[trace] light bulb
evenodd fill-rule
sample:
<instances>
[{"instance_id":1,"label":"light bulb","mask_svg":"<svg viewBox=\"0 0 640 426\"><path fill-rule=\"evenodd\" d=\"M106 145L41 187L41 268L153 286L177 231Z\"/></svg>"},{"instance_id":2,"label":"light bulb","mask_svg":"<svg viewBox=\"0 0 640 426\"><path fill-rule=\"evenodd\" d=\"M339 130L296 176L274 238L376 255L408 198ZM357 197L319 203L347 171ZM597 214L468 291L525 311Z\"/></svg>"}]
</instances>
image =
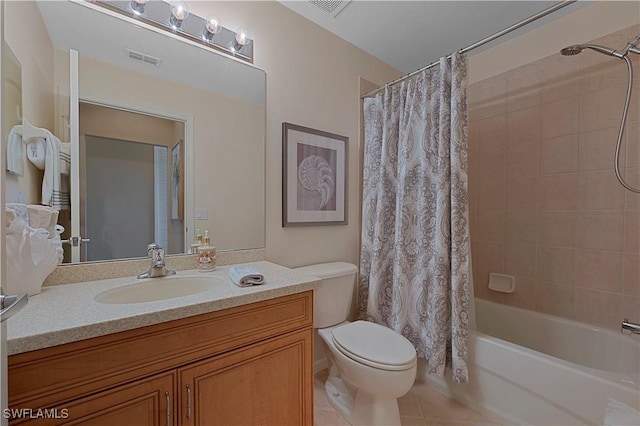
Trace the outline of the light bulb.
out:
<instances>
[{"instance_id":1,"label":"light bulb","mask_svg":"<svg viewBox=\"0 0 640 426\"><path fill-rule=\"evenodd\" d=\"M251 41L251 35L248 29L244 28L239 28L236 32L235 38L237 43L241 46L243 46L248 45Z\"/></svg>"},{"instance_id":2,"label":"light bulb","mask_svg":"<svg viewBox=\"0 0 640 426\"><path fill-rule=\"evenodd\" d=\"M184 20L188 18L189 12L186 2L182 1L172 1L169 3L171 14L169 20L171 27L175 30L180 28Z\"/></svg>"},{"instance_id":3,"label":"light bulb","mask_svg":"<svg viewBox=\"0 0 640 426\"><path fill-rule=\"evenodd\" d=\"M205 20L205 27L202 35L204 40L211 41L215 35L220 33L223 27L219 18L215 15L208 15Z\"/></svg>"},{"instance_id":4,"label":"light bulb","mask_svg":"<svg viewBox=\"0 0 640 426\"><path fill-rule=\"evenodd\" d=\"M129 9L137 16L143 16L146 12L145 6L146 4L149 0L131 0L129 5Z\"/></svg>"},{"instance_id":5,"label":"light bulb","mask_svg":"<svg viewBox=\"0 0 640 426\"><path fill-rule=\"evenodd\" d=\"M230 43L229 47L232 52L238 52L245 46L252 42L251 35L249 30L245 28L239 28L235 34L235 39Z\"/></svg>"}]
</instances>

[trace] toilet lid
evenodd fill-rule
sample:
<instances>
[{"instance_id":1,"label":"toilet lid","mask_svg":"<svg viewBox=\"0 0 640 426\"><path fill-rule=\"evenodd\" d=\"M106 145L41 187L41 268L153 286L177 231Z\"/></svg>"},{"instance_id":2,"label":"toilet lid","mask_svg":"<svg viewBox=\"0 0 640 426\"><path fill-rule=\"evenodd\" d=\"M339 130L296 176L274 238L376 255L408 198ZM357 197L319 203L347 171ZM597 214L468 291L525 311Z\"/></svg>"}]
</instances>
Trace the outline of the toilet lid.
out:
<instances>
[{"instance_id":1,"label":"toilet lid","mask_svg":"<svg viewBox=\"0 0 640 426\"><path fill-rule=\"evenodd\" d=\"M402 370L412 367L416 360L416 353L412 344L400 334L388 328L374 323L363 321L357 321L335 328L332 333L333 340L337 347L342 353L358 362L377 368L388 370Z\"/></svg>"}]
</instances>

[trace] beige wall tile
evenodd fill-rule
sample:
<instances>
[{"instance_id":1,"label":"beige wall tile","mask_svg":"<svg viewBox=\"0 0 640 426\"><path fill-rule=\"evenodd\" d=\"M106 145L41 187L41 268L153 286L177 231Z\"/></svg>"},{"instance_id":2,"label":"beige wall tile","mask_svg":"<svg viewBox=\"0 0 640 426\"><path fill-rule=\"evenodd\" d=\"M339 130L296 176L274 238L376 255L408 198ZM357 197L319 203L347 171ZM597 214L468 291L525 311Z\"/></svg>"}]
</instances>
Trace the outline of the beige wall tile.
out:
<instances>
[{"instance_id":1,"label":"beige wall tile","mask_svg":"<svg viewBox=\"0 0 640 426\"><path fill-rule=\"evenodd\" d=\"M536 276L538 280L551 283L562 284L574 284L575 253L574 249L539 247L537 253L537 261Z\"/></svg>"},{"instance_id":2,"label":"beige wall tile","mask_svg":"<svg viewBox=\"0 0 640 426\"><path fill-rule=\"evenodd\" d=\"M507 83L505 79L492 85L478 89L478 120L498 115L502 115L506 113L506 97Z\"/></svg>"},{"instance_id":3,"label":"beige wall tile","mask_svg":"<svg viewBox=\"0 0 640 426\"><path fill-rule=\"evenodd\" d=\"M622 298L622 312L621 319L627 318L629 321L638 323L640 320L640 297L623 295ZM618 320L617 327L619 327L620 320Z\"/></svg>"},{"instance_id":4,"label":"beige wall tile","mask_svg":"<svg viewBox=\"0 0 640 426\"><path fill-rule=\"evenodd\" d=\"M579 134L579 153L578 170L584 170L614 169L614 157L618 131L617 127L602 129ZM625 147L621 146L621 166L625 164Z\"/></svg>"},{"instance_id":5,"label":"beige wall tile","mask_svg":"<svg viewBox=\"0 0 640 426\"><path fill-rule=\"evenodd\" d=\"M625 170L620 170L623 178L627 184L636 189L640 189L640 167L636 167L632 168L628 168ZM640 210L640 194L624 189L626 199L625 204L625 211L636 211Z\"/></svg>"},{"instance_id":6,"label":"beige wall tile","mask_svg":"<svg viewBox=\"0 0 640 426\"><path fill-rule=\"evenodd\" d=\"M539 64L536 62L528 65L534 68L529 72L521 73L507 81L507 111L514 111L533 106L539 105L540 101L540 81Z\"/></svg>"},{"instance_id":7,"label":"beige wall tile","mask_svg":"<svg viewBox=\"0 0 640 426\"><path fill-rule=\"evenodd\" d=\"M538 142L540 135L540 106L533 106L533 107L522 109L517 111L509 112L507 116L508 138L508 143L511 145L515 145L523 143L529 143Z\"/></svg>"},{"instance_id":8,"label":"beige wall tile","mask_svg":"<svg viewBox=\"0 0 640 426\"><path fill-rule=\"evenodd\" d=\"M537 215L535 211L525 211L520 210L516 211L507 211L506 220L506 224L505 241L512 243L530 245L535 245L537 240Z\"/></svg>"},{"instance_id":9,"label":"beige wall tile","mask_svg":"<svg viewBox=\"0 0 640 426\"><path fill-rule=\"evenodd\" d=\"M623 264L622 252L593 251L588 250L576 250L575 257L575 279L574 284L578 286L605 291L622 293Z\"/></svg>"},{"instance_id":10,"label":"beige wall tile","mask_svg":"<svg viewBox=\"0 0 640 426\"><path fill-rule=\"evenodd\" d=\"M626 141L625 146L627 154L626 161L626 167L636 167L640 166L640 123L629 123L626 128Z\"/></svg>"},{"instance_id":11,"label":"beige wall tile","mask_svg":"<svg viewBox=\"0 0 640 426\"><path fill-rule=\"evenodd\" d=\"M621 319L620 315L622 308L620 295L616 293L612 293L595 290L579 288L574 288L573 296L574 318L579 321L604 327L613 328L619 327Z\"/></svg>"},{"instance_id":12,"label":"beige wall tile","mask_svg":"<svg viewBox=\"0 0 640 426\"><path fill-rule=\"evenodd\" d=\"M546 174L578 171L579 147L579 136L576 134L566 136L541 140L539 151L539 170L540 174Z\"/></svg>"},{"instance_id":13,"label":"beige wall tile","mask_svg":"<svg viewBox=\"0 0 640 426\"><path fill-rule=\"evenodd\" d=\"M526 309L535 309L535 293L536 289L535 280L531 278L522 277L516 277L516 288L514 293L508 293L503 295L503 303L508 305Z\"/></svg>"},{"instance_id":14,"label":"beige wall tile","mask_svg":"<svg viewBox=\"0 0 640 426\"><path fill-rule=\"evenodd\" d=\"M488 177L490 178L480 179L478 183L478 211L487 210L505 210L505 182L504 177Z\"/></svg>"},{"instance_id":15,"label":"beige wall tile","mask_svg":"<svg viewBox=\"0 0 640 426\"><path fill-rule=\"evenodd\" d=\"M540 101L543 104L571 97L578 96L580 92L580 65L579 61L572 57L567 57L558 53L542 60L541 68Z\"/></svg>"},{"instance_id":16,"label":"beige wall tile","mask_svg":"<svg viewBox=\"0 0 640 426\"><path fill-rule=\"evenodd\" d=\"M537 194L538 178L529 176L518 176L508 178L506 182L506 210L535 210L537 205Z\"/></svg>"},{"instance_id":17,"label":"beige wall tile","mask_svg":"<svg viewBox=\"0 0 640 426\"><path fill-rule=\"evenodd\" d=\"M640 297L640 255L632 253L625 253L622 255L623 269L623 293Z\"/></svg>"},{"instance_id":18,"label":"beige wall tile","mask_svg":"<svg viewBox=\"0 0 640 426\"><path fill-rule=\"evenodd\" d=\"M619 183L610 169L605 171L581 172L578 176L578 209L583 210L624 210L625 202L625 190Z\"/></svg>"},{"instance_id":19,"label":"beige wall tile","mask_svg":"<svg viewBox=\"0 0 640 426\"><path fill-rule=\"evenodd\" d=\"M536 270L536 263L537 255L535 246L509 242L505 244L504 261L504 270L506 274L515 275L519 281L522 278L535 278Z\"/></svg>"},{"instance_id":20,"label":"beige wall tile","mask_svg":"<svg viewBox=\"0 0 640 426\"><path fill-rule=\"evenodd\" d=\"M581 94L579 99L580 125L580 132L586 132L594 130L616 127L620 124L621 116L623 111L624 101L626 94L626 84L623 84Z\"/></svg>"},{"instance_id":21,"label":"beige wall tile","mask_svg":"<svg viewBox=\"0 0 640 426\"><path fill-rule=\"evenodd\" d=\"M504 210L479 210L477 218L477 229L478 241L493 241L500 242L504 241L505 227L505 223L506 219Z\"/></svg>"},{"instance_id":22,"label":"beige wall tile","mask_svg":"<svg viewBox=\"0 0 640 426\"><path fill-rule=\"evenodd\" d=\"M605 59L605 62L598 62L581 71L580 87L581 93L585 93L621 84L627 84L627 70L625 65L618 61L612 61L611 58L592 51L584 51L583 53L589 53L589 59L599 56L598 60Z\"/></svg>"},{"instance_id":23,"label":"beige wall tile","mask_svg":"<svg viewBox=\"0 0 640 426\"><path fill-rule=\"evenodd\" d=\"M475 296L489 300L501 302L501 294L488 290L488 281L490 272L503 272L504 268L504 244L493 242L477 242L477 252L474 264L474 282Z\"/></svg>"},{"instance_id":24,"label":"beige wall tile","mask_svg":"<svg viewBox=\"0 0 640 426\"><path fill-rule=\"evenodd\" d=\"M575 247L576 237L576 212L539 212L537 223L537 241L540 246L561 247Z\"/></svg>"},{"instance_id":25,"label":"beige wall tile","mask_svg":"<svg viewBox=\"0 0 640 426\"><path fill-rule=\"evenodd\" d=\"M537 281L536 286L535 295L536 301L535 306L535 310L540 312L567 318L573 318L573 287L564 285L546 283Z\"/></svg>"},{"instance_id":26,"label":"beige wall tile","mask_svg":"<svg viewBox=\"0 0 640 426\"><path fill-rule=\"evenodd\" d=\"M478 161L478 167L479 179L482 180L490 178L494 179L497 178L504 179L506 170L506 146L502 145L498 145L496 146L484 147L480 148L477 155Z\"/></svg>"},{"instance_id":27,"label":"beige wall tile","mask_svg":"<svg viewBox=\"0 0 640 426\"><path fill-rule=\"evenodd\" d=\"M536 142L507 146L507 178L518 176L537 176L538 172L538 143Z\"/></svg>"},{"instance_id":28,"label":"beige wall tile","mask_svg":"<svg viewBox=\"0 0 640 426\"><path fill-rule=\"evenodd\" d=\"M576 226L576 248L607 250L621 251L623 248L623 229L624 221L623 212L583 211L577 213Z\"/></svg>"},{"instance_id":29,"label":"beige wall tile","mask_svg":"<svg viewBox=\"0 0 640 426\"><path fill-rule=\"evenodd\" d=\"M502 114L482 119L478 121L478 132L479 148L482 152L483 148L493 147L506 144L507 138L507 123L505 114Z\"/></svg>"},{"instance_id":30,"label":"beige wall tile","mask_svg":"<svg viewBox=\"0 0 640 426\"><path fill-rule=\"evenodd\" d=\"M541 109L540 116L541 131L540 135L542 139L546 139L551 138L568 135L577 134L580 128L580 117L581 97L572 97L563 99L545 104L545 107Z\"/></svg>"},{"instance_id":31,"label":"beige wall tile","mask_svg":"<svg viewBox=\"0 0 640 426\"><path fill-rule=\"evenodd\" d=\"M575 173L541 176L539 180L538 209L542 210L575 210L577 206L578 184L578 175Z\"/></svg>"},{"instance_id":32,"label":"beige wall tile","mask_svg":"<svg viewBox=\"0 0 640 426\"><path fill-rule=\"evenodd\" d=\"M636 253L640 252L640 211L631 211L624 214L624 251Z\"/></svg>"}]
</instances>

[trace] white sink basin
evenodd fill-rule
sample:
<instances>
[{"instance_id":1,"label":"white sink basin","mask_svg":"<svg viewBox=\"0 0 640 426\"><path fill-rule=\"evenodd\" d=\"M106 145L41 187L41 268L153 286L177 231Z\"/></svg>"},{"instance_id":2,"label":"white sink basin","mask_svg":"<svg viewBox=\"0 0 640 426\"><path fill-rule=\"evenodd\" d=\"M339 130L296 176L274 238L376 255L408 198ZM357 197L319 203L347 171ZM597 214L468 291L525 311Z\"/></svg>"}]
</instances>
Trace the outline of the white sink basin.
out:
<instances>
[{"instance_id":1,"label":"white sink basin","mask_svg":"<svg viewBox=\"0 0 640 426\"><path fill-rule=\"evenodd\" d=\"M140 303L171 299L201 293L213 289L217 284L221 284L224 281L218 277L208 276L176 276L174 277L149 279L145 281L135 281L125 285L98 294L95 298L96 302L111 304L123 304Z\"/></svg>"}]
</instances>

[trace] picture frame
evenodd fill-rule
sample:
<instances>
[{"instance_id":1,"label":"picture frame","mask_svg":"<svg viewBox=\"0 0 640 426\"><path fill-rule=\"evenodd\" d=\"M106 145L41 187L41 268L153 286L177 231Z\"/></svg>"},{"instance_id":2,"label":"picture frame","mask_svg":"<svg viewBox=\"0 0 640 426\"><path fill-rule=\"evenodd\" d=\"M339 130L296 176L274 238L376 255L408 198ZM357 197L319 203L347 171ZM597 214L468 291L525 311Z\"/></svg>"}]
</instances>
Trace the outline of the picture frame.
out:
<instances>
[{"instance_id":1,"label":"picture frame","mask_svg":"<svg viewBox=\"0 0 640 426\"><path fill-rule=\"evenodd\" d=\"M171 151L171 218L175 220L184 220L184 143L181 138L173 147Z\"/></svg>"},{"instance_id":2,"label":"picture frame","mask_svg":"<svg viewBox=\"0 0 640 426\"><path fill-rule=\"evenodd\" d=\"M348 137L284 122L282 126L283 177L282 198L282 226L347 225L347 193Z\"/></svg>"}]
</instances>

